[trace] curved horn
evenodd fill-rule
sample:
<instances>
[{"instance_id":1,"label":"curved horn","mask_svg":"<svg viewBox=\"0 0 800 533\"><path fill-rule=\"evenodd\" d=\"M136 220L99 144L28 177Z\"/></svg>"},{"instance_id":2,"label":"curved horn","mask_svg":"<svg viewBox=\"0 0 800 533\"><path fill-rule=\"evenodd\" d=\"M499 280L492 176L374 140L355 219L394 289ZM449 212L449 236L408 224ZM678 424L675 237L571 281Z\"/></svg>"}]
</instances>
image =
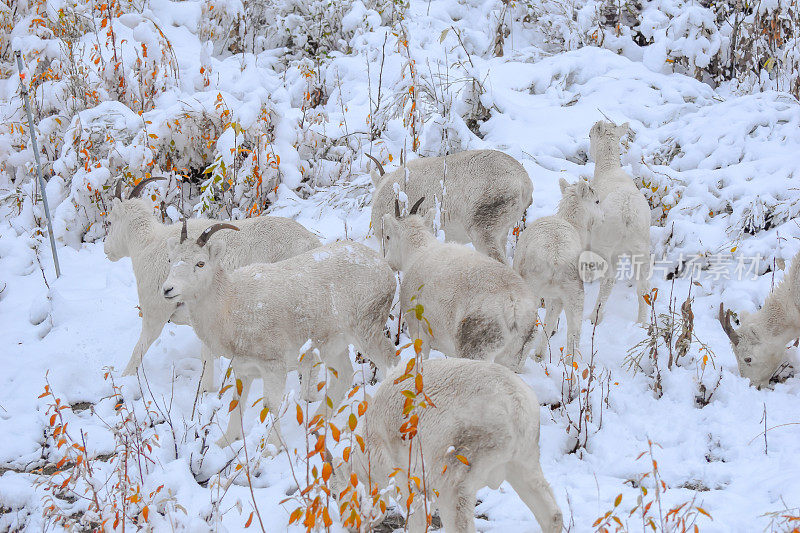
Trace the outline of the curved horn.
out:
<instances>
[{"instance_id":1,"label":"curved horn","mask_svg":"<svg viewBox=\"0 0 800 533\"><path fill-rule=\"evenodd\" d=\"M395 205L394 203L395 211L395 218L400 218L401 216L401 212L398 199L396 197L395 199Z\"/></svg>"},{"instance_id":2,"label":"curved horn","mask_svg":"<svg viewBox=\"0 0 800 533\"><path fill-rule=\"evenodd\" d=\"M131 191L127 199L131 199L140 195L144 187L149 183L155 181L161 180L165 180L168 178L159 176L161 177L153 177L145 179L139 182Z\"/></svg>"},{"instance_id":3,"label":"curved horn","mask_svg":"<svg viewBox=\"0 0 800 533\"><path fill-rule=\"evenodd\" d=\"M363 154L367 157L373 161L377 166L380 176L382 176L386 173L382 165L376 158L369 154Z\"/></svg>"},{"instance_id":4,"label":"curved horn","mask_svg":"<svg viewBox=\"0 0 800 533\"><path fill-rule=\"evenodd\" d=\"M197 245L201 247L205 246L211 236L216 232L220 230L226 229L230 229L234 230L239 231L238 227L228 223L216 223L205 230L201 233L196 242Z\"/></svg>"},{"instance_id":5,"label":"curved horn","mask_svg":"<svg viewBox=\"0 0 800 533\"><path fill-rule=\"evenodd\" d=\"M409 215L413 215L417 214L417 212L420 206L425 199L424 195L412 206L409 212Z\"/></svg>"},{"instance_id":6,"label":"curved horn","mask_svg":"<svg viewBox=\"0 0 800 533\"><path fill-rule=\"evenodd\" d=\"M115 190L114 196L118 199L122 200L122 189L123 179L121 178L117 180Z\"/></svg>"},{"instance_id":7,"label":"curved horn","mask_svg":"<svg viewBox=\"0 0 800 533\"><path fill-rule=\"evenodd\" d=\"M728 337L733 345L738 344L739 338L738 334L734 329L731 324L731 319L732 311L730 310L725 311L723 304L721 301L719 308L719 312L718 319Z\"/></svg>"},{"instance_id":8,"label":"curved horn","mask_svg":"<svg viewBox=\"0 0 800 533\"><path fill-rule=\"evenodd\" d=\"M180 243L184 243L188 237L187 225L187 221L186 218L183 218L182 223L182 228L180 238Z\"/></svg>"}]
</instances>

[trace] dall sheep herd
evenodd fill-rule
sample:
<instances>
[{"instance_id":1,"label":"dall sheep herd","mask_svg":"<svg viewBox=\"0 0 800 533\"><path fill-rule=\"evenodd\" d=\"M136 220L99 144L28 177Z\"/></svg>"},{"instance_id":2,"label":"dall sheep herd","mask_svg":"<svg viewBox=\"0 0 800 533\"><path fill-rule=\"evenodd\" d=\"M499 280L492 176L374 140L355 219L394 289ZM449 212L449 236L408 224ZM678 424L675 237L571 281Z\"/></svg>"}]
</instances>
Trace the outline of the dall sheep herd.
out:
<instances>
[{"instance_id":1,"label":"dall sheep herd","mask_svg":"<svg viewBox=\"0 0 800 533\"><path fill-rule=\"evenodd\" d=\"M650 204L620 164L620 141L630 127L600 120L590 129L590 154L596 165L592 180L560 181L562 196L556 213L525 223L525 213L532 203L533 184L521 163L501 152L486 149L415 160L388 174L374 157L371 229L380 244L379 251L346 239L323 246L315 235L290 218L263 216L227 223L196 219L168 226L156 221L149 203L137 197L154 177L138 183L124 199L119 185L110 212L105 252L111 261L131 257L142 317L142 330L124 374L135 374L146 352L167 322L191 325L202 342L202 391L214 390L213 357L230 358L234 374L242 381L242 405L254 378L263 379L263 404L276 414L281 403L289 370L299 371L303 399L317 399L315 372L328 367L329 402L320 402L319 413L333 414L352 385L351 345L376 365L382 381L369 403L371 416L364 432L371 464L357 448L348 464L335 466L332 487L345 486L351 474L371 469L371 479L386 485L396 465L406 464L409 450L399 431L405 419L399 358L385 330L398 290L396 272L400 272L399 303L410 338L420 340L426 391L435 406L419 414L418 433L425 440L428 481L446 533L473 532L476 491L508 481L546 532L561 532L564 519L539 463L539 403L532 389L517 376L530 354L539 360L544 356L562 310L566 315L567 343L562 356L569 363L579 352L584 306L584 282L579 269L580 254L589 249L609 262L590 319L599 324L616 279L617 263L624 255L650 256ZM757 314L743 316L738 331L731 323L731 313L720 303L718 319L731 342L741 375L757 386L765 385L781 362L786 343L800 335L800 263L796 260ZM647 322L648 260L635 274L639 322ZM242 417L233 416L218 444L223 446L243 437ZM510 230L521 228L512 264L505 253ZM418 511L409 516L409 531L425 530L424 514ZM449 357L427 361L431 348ZM539 329L538 308L545 301L543 328ZM270 442L278 447L276 419ZM439 229L448 242L438 240Z\"/></svg>"}]
</instances>

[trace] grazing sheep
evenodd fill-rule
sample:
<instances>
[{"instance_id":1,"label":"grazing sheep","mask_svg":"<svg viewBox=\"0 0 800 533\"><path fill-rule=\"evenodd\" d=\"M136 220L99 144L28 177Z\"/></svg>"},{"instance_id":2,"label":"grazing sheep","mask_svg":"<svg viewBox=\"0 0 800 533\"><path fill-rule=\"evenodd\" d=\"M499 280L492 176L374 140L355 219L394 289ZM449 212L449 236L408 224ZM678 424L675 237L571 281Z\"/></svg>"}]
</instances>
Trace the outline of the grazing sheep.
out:
<instances>
[{"instance_id":1,"label":"grazing sheep","mask_svg":"<svg viewBox=\"0 0 800 533\"><path fill-rule=\"evenodd\" d=\"M650 230L651 218L649 204L630 176L622 170L620 160L620 138L629 131L628 122L620 126L599 120L590 130L590 151L595 163L595 170L591 185L598 195L604 218L602 223L595 225L590 234L590 249L609 262L591 317L593 323L599 324L603 317L604 307L616 281L620 256L630 255L636 285L638 305L638 322L647 323L648 309L644 296L649 293L650 261Z\"/></svg>"},{"instance_id":2,"label":"grazing sheep","mask_svg":"<svg viewBox=\"0 0 800 533\"><path fill-rule=\"evenodd\" d=\"M242 401L244 406L253 377L263 378L263 403L275 414L281 403L287 372L297 366L298 355L310 340L328 367L335 369L337 378L329 379L328 394L335 409L350 386L353 370L349 355L349 344L353 344L385 373L395 358L394 346L383 333L396 288L395 275L376 252L360 244L349 241L336 242L282 261L270 264L252 264L233 270L225 266L227 239L208 240L219 229L238 229L230 224L216 224L203 232L196 240L171 237L167 242L172 266L163 287L163 298L185 302L195 332L214 354L231 358L235 374L243 381ZM220 443L231 442L243 436L241 418L233 415ZM324 401L319 410L326 409Z\"/></svg>"},{"instance_id":3,"label":"grazing sheep","mask_svg":"<svg viewBox=\"0 0 800 533\"><path fill-rule=\"evenodd\" d=\"M597 195L588 183L582 180L572 185L562 178L559 182L562 194L556 215L539 218L533 222L520 234L515 253L513 267L529 284L535 296L545 298L546 313L543 331L539 332L539 341L536 346L535 357L540 360L547 351L548 338L555 333L557 320L563 308L566 312L567 330L567 343L565 355L570 359L579 350L584 301L583 281L579 273L579 259L588 241L588 231L603 219Z\"/></svg>"},{"instance_id":4,"label":"grazing sheep","mask_svg":"<svg viewBox=\"0 0 800 533\"><path fill-rule=\"evenodd\" d=\"M121 181L117 186L116 196L113 200L109 217L110 225L104 245L105 254L113 262L125 257L131 257L137 288L142 321L141 333L123 375L135 374L145 353L157 338L168 321L182 325L189 325L188 315L177 300L169 301L162 297L162 287L169 270L166 242L168 238L178 236L181 231L180 225L164 225L156 220L151 205L137 197L148 183L166 178L154 177L142 181L132 190L127 199L122 199ZM223 261L225 267L232 268L255 262L272 262L279 261L320 246L318 238L300 224L288 218L264 216L238 221L242 231L222 236L228 245ZM212 389L214 380L211 355L204 345L201 353L205 366L202 385L204 392ZM194 233L198 233L214 224L213 220L189 219L187 228Z\"/></svg>"},{"instance_id":5,"label":"grazing sheep","mask_svg":"<svg viewBox=\"0 0 800 533\"><path fill-rule=\"evenodd\" d=\"M378 239L382 239L380 223L383 216L391 213L399 192L404 192L408 202L414 203L423 197L428 198L422 205L422 214L433 208L438 200L440 204L441 221L447 240L464 243L472 242L476 249L501 262L506 262L505 246L509 230L516 225L532 202L533 186L528 174L519 162L509 155L494 150L472 150L441 157L422 158L410 161L405 168L400 168L386 175L377 160L380 174L372 171L372 179L376 187L372 197L371 226Z\"/></svg>"},{"instance_id":6,"label":"grazing sheep","mask_svg":"<svg viewBox=\"0 0 800 533\"><path fill-rule=\"evenodd\" d=\"M516 371L522 367L531 348L537 321L538 302L521 276L508 266L463 245L438 241L431 232L433 211L428 212L425 219L415 213L424 197L411 208L409 216L400 219L399 204L395 204L395 215L384 215L382 249L387 260L394 269L404 271L400 291L401 308L411 335L422 340L422 348L426 358L432 348L451 356L498 361Z\"/></svg>"},{"instance_id":7,"label":"grazing sheep","mask_svg":"<svg viewBox=\"0 0 800 533\"><path fill-rule=\"evenodd\" d=\"M800 336L800 253L794 259L784 278L767 297L761 309L751 315L740 311L740 327L736 331L731 324L731 310L726 311L720 302L718 318L731 343L741 376L749 379L752 385L759 387L766 385L784 358L787 344Z\"/></svg>"},{"instance_id":8,"label":"grazing sheep","mask_svg":"<svg viewBox=\"0 0 800 533\"><path fill-rule=\"evenodd\" d=\"M419 408L413 412L418 415L417 434L413 441L414 475L421 476L420 445L424 445L425 482L428 496L438 508L445 533L471 533L476 532L474 518L477 491L486 485L496 490L505 479L534 515L544 533L560 533L563 525L562 514L541 468L539 444L539 403L533 390L518 377L503 366L488 362L453 359L426 360L422 371L425 392L436 407ZM335 467L332 487L338 494L350 480L350 467L361 481L370 479L382 489L388 485L395 468L409 468L409 440L404 440L399 429L405 422L403 390L409 387L408 382L394 383L402 371L399 367L380 386L370 402L365 421L365 452L354 446L349 463ZM412 508L408 531L425 532L426 517L419 496ZM403 503L408 499L407 472L395 478L402 491Z\"/></svg>"}]
</instances>

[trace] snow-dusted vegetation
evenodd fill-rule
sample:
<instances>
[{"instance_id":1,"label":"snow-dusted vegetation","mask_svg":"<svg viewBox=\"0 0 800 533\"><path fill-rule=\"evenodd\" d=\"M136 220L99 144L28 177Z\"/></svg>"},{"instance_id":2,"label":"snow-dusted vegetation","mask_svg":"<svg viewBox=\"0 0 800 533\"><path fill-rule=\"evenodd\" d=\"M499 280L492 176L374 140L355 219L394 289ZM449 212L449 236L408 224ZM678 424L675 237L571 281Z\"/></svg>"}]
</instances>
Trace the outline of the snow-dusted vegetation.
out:
<instances>
[{"instance_id":1,"label":"snow-dusted vegetation","mask_svg":"<svg viewBox=\"0 0 800 533\"><path fill-rule=\"evenodd\" d=\"M519 375L540 400L540 463L569 531L791 531L800 521L800 378L792 328L798 328L797 302L787 302L780 332L769 319L745 331L739 319L759 309L790 268L800 245L800 103L800 12L796 2L573 1L387 0L0 0L0 364L0 531L151 529L155 531L324 530L401 528L407 508L433 510L420 461L383 465L396 475L377 486L361 475L335 495L333 466L346 466L353 449L366 447L371 397L378 387L367 354L348 353L355 366L353 384L335 417L315 417L339 373L320 364L312 341L296 355L314 364L315 382L302 387L296 372L290 372L280 408L267 410L256 392L247 399L225 353L216 353L211 369L199 358L202 344L190 326L168 323L133 377L121 375L143 328L132 260L109 261L103 250L117 183L129 188L146 177L167 177L147 185L143 197L158 224L179 224L182 217L234 221L265 214L295 219L327 243L349 239L381 251L371 220L373 156L390 172L419 157L446 156L467 150L499 150L521 162L534 187L527 222L557 213L563 177L571 184L595 175L588 132L598 120L631 125L621 142L621 164L650 205L651 274L646 325L636 324L635 258L622 268L598 326L584 315L578 355L566 365L567 328L558 327L541 362L529 358ZM402 392L401 440L424 456L424 413L432 408L416 333L398 328L407 312L421 325L435 322L417 300L409 310L395 300L386 328L403 361L395 386ZM506 482L478 490L474 524L481 531L540 531L527 503ZM752 385L733 351L734 330L748 335L747 354L778 365ZM28 86L46 188L39 190L21 86ZM467 437L486 434L485 427L446 448L447 468L472 468ZM62 276L56 279L41 194L49 199ZM241 417L245 438L221 447L216 444L232 417ZM447 228L447 198L429 198L438 228ZM598 298L600 281L585 284L586 312ZM509 232L505 249L511 265L521 224ZM447 415L470 427L469 405ZM217 388L204 394L204 373L214 372ZM411 204L399 182L394 190L405 209ZM25 69L18 75L14 52L21 51Z\"/></svg>"}]
</instances>

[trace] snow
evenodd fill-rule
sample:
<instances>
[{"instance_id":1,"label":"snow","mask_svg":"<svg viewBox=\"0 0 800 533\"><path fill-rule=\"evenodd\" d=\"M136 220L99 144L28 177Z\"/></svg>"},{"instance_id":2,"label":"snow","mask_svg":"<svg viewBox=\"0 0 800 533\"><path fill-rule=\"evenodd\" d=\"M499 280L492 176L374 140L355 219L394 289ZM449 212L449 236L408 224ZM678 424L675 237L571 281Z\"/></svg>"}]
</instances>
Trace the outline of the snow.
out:
<instances>
[{"instance_id":1,"label":"snow","mask_svg":"<svg viewBox=\"0 0 800 533\"><path fill-rule=\"evenodd\" d=\"M556 363L528 361L523 376L542 401L541 464L572 531L588 531L622 493L621 518L634 506L639 491L631 481L651 467L644 453L650 442L667 490L662 496L665 509L693 499L714 518L698 520L702 531L760 531L770 526L766 513L800 506L800 375L758 391L739 376L729 342L714 316L721 300L738 311L755 311L799 250L798 154L800 150L800 105L789 93L770 90L747 93L732 84L715 87L666 67L667 58L686 57L689 74L730 43L700 6L681 6L668 13L647 3L641 16L643 35L656 41L643 49L609 35L605 45L555 51L541 32L561 32L568 48L582 38L568 26L590 27L589 6L565 22L550 13L535 30L514 17L502 58L491 55L498 11L487 2L413 1L405 19L410 52L403 51L389 13L368 2L338 3L328 12L336 27L318 45L332 47L318 63L303 54L320 5L269 13L276 32L246 38L255 44L239 54L230 50L235 19L248 9L244 3L193 1L147 3L142 13L125 13L113 22L119 38L147 46L152 60L161 46L154 21L174 48L176 74L163 75L147 110L103 88L99 104L71 113L74 103L60 80L35 94L46 117L39 124L40 145L54 175L47 187L63 277L56 279L36 186L26 130L0 131L0 359L5 369L0 378L0 530L56 528L43 518L45 490L34 470L60 457L44 430L48 425L47 398L38 398L46 384L68 405L91 404L92 408L61 411L74 438L83 431L90 457L112 453L116 445L108 424L117 421L111 377L141 418L148 400L161 409L146 432L161 437L141 491L153 491L162 483L165 496L149 517L156 530L241 530L252 508L249 485L234 466L245 461L240 446L222 449L212 443L221 435L232 393L198 395L200 342L189 327L168 324L143 361L146 382L120 375L139 336L138 297L129 259L108 262L102 248L105 203L117 177L170 172L165 154L176 168L211 169L195 186L179 191L174 180L150 188L175 222L183 212L205 217L244 218L257 195L247 181L255 164L250 155L234 156L242 146L259 156L264 176L260 199L269 203L269 215L293 217L329 243L347 237L378 249L369 229L370 162L360 154L373 152L390 172L410 150L407 53L413 58L426 90L418 92L422 155L432 156L463 149L496 148L522 161L535 186L528 220L553 213L559 199L558 179L591 176L588 130L600 118L631 123L632 134L623 147L623 162L653 203L652 251L666 273L692 257L709 269L719 255L759 259L755 272L741 279L713 278L706 269L699 278L656 279L658 312L664 312L670 293L681 303L692 289L696 336L714 353L703 374L696 342L681 367L661 368L663 396L655 397L652 377L626 369L626 353L647 334L636 324L633 291L621 281L612 294L604 322L595 331L585 319L581 351L610 375L608 401L602 409L602 428L593 422L585 450L568 453L573 443L561 403L562 372ZM254 392L245 416L253 489L266 531L286 531L293 503L279 503L298 489L292 471L306 466L293 450L304 449L303 435L293 416L300 382L290 374L281 423L289 451L254 461L253 452L270 427L259 422ZM498 490L481 489L475 515L481 532L538 531L533 515L506 483ZM26 33L27 22L9 34L26 55L52 59L61 53L52 39ZM0 78L0 116L6 124L23 124L16 76ZM316 108L303 109L305 94L322 84L327 99ZM477 100L491 113L471 130L466 121ZM697 405L698 386L712 388L720 380L707 406ZM586 308L590 309L600 287L587 285ZM550 342L555 351L566 342L563 327ZM377 139L354 133L370 131L372 119L382 132ZM88 33L79 52L88 59L93 41ZM479 80L485 91L473 100L471 79ZM110 463L94 461L101 477L110 475ZM228 366L223 359L214 365L218 383ZM234 185L222 195L214 185L230 178ZM93 70L86 80L101 87L102 77ZM796 348L789 349L786 360L798 367ZM384 90L379 110L376 103L379 78ZM124 60L131 65L137 57L129 47ZM126 74L126 83L137 87L137 77ZM379 72L386 38L384 71Z\"/></svg>"}]
</instances>

